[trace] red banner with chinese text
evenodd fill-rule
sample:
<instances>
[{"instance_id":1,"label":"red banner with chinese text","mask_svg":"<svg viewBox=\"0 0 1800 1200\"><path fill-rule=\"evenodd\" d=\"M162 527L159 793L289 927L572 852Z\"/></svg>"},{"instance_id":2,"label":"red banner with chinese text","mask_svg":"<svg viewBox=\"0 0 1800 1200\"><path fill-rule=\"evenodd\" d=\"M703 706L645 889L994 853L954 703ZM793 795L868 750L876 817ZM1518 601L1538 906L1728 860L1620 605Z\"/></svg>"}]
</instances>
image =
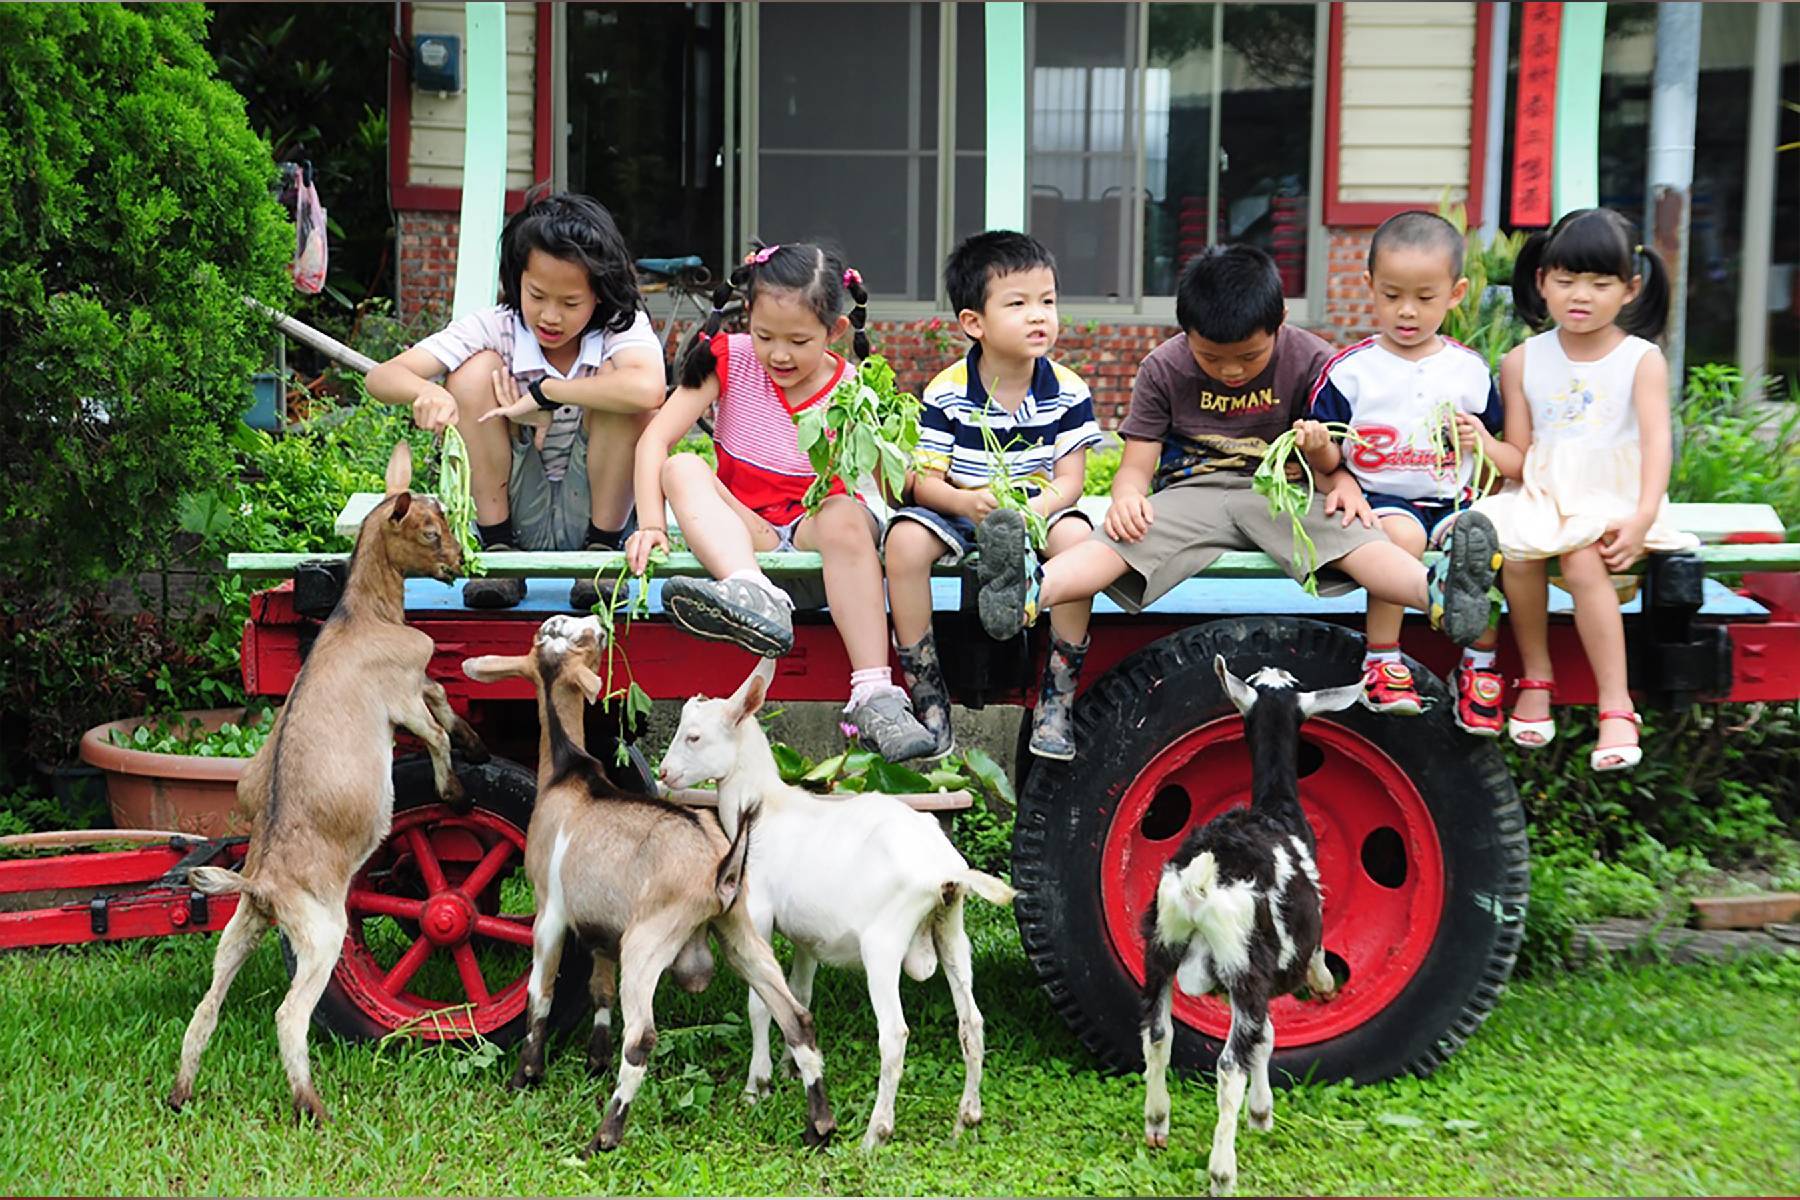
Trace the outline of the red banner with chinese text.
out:
<instances>
[{"instance_id":1,"label":"red banner with chinese text","mask_svg":"<svg viewBox=\"0 0 1800 1200\"><path fill-rule=\"evenodd\" d=\"M1512 174L1511 225L1515 227L1546 227L1552 220L1552 180L1561 4L1535 2L1523 4L1515 116Z\"/></svg>"}]
</instances>

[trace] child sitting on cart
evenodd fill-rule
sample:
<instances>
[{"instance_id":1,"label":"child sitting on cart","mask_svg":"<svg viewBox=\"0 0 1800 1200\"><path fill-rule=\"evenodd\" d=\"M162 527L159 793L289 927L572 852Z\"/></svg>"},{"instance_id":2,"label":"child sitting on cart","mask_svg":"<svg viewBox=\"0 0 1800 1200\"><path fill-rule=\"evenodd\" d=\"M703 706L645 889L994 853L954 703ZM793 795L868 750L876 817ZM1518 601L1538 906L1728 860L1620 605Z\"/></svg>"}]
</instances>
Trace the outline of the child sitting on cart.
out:
<instances>
[{"instance_id":1,"label":"child sitting on cart","mask_svg":"<svg viewBox=\"0 0 1800 1200\"><path fill-rule=\"evenodd\" d=\"M940 372L924 391L912 506L901 509L890 521L883 544L895 642L916 715L936 739L933 756L948 754L954 746L950 706L931 625L930 575L935 562L960 560L974 548L977 524L999 507L993 485L1002 472L1028 495L1029 508L1044 523L1042 551L1049 557L1072 549L1091 537L1094 525L1075 505L1084 490L1086 450L1100 439L1088 386L1074 372L1048 358L1058 332L1055 259L1039 241L1019 232L988 231L966 238L948 257L944 273L947 295L972 346L966 358ZM1072 600L1052 613L1053 635L1034 714L1029 749L1038 756L1065 760L1073 757L1071 706L1086 647L1090 603ZM998 452L991 454L985 428Z\"/></svg>"},{"instance_id":2,"label":"child sitting on cart","mask_svg":"<svg viewBox=\"0 0 1800 1200\"><path fill-rule=\"evenodd\" d=\"M1078 546L1040 565L1018 513L1002 509L987 516L978 532L981 560L980 618L990 637L1010 639L1058 604L1083 603L1103 590L1128 612L1138 612L1229 550L1262 550L1299 582L1310 572L1297 558L1293 525L1250 485L1272 441L1303 418L1310 389L1332 354L1327 342L1286 323L1279 274L1268 254L1249 246L1208 247L1185 269L1178 288L1177 318L1183 332L1156 348L1141 364L1122 431L1126 442L1104 527ZM1493 525L1475 513L1458 522L1441 560L1430 569L1378 531L1355 479L1341 469L1323 478L1300 525L1315 547L1322 594L1339 594L1363 585L1373 598L1428 612L1433 624L1461 646L1477 641L1491 624L1490 587L1500 559Z\"/></svg>"}]
</instances>

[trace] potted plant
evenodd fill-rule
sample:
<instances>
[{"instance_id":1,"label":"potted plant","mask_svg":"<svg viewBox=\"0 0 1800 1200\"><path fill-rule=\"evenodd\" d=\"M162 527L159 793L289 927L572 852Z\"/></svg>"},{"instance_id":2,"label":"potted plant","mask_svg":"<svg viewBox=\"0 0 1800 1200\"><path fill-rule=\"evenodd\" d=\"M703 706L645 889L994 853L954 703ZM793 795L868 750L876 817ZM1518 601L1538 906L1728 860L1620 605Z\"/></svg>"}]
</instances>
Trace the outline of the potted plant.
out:
<instances>
[{"instance_id":1,"label":"potted plant","mask_svg":"<svg viewBox=\"0 0 1800 1200\"><path fill-rule=\"evenodd\" d=\"M239 777L272 728L274 711L222 708L108 722L88 730L81 739L80 758L105 773L109 805L118 827L169 830L208 838L249 833L249 816L236 808L236 787Z\"/></svg>"}]
</instances>

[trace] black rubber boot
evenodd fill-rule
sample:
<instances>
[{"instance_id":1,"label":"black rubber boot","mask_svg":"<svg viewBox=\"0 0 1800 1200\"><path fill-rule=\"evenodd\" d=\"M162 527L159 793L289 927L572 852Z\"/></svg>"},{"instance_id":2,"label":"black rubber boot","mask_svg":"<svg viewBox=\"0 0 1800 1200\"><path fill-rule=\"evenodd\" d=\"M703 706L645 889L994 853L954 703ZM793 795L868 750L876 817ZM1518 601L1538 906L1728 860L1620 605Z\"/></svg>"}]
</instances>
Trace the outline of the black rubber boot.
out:
<instances>
[{"instance_id":1,"label":"black rubber boot","mask_svg":"<svg viewBox=\"0 0 1800 1200\"><path fill-rule=\"evenodd\" d=\"M898 648L898 655L915 717L933 737L935 744L928 757L940 758L952 752L954 745L951 709L933 633L929 631L914 645Z\"/></svg>"},{"instance_id":2,"label":"black rubber boot","mask_svg":"<svg viewBox=\"0 0 1800 1200\"><path fill-rule=\"evenodd\" d=\"M1076 750L1073 732L1072 709L1081 670L1090 642L1086 639L1078 646L1067 643L1053 633L1043 672L1038 700L1034 712L1029 749L1035 756L1062 761L1072 760Z\"/></svg>"}]
</instances>

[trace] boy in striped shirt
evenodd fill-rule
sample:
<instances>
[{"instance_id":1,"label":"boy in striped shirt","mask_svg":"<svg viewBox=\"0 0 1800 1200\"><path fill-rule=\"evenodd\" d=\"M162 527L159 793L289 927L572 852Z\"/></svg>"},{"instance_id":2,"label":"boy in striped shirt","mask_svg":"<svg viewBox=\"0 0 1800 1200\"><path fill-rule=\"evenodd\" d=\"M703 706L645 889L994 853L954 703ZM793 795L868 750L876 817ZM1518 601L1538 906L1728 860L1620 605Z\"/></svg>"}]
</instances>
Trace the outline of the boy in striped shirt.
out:
<instances>
[{"instance_id":1,"label":"boy in striped shirt","mask_svg":"<svg viewBox=\"0 0 1800 1200\"><path fill-rule=\"evenodd\" d=\"M1041 243L1021 232L989 231L971 236L954 249L945 266L946 292L972 345L965 359L942 371L924 391L912 500L891 519L883 544L894 635L914 712L936 739L934 757L954 749L950 708L931 628L930 572L936 561L958 562L974 548L978 526L999 507L990 484L1001 469L1028 492L1030 507L1047 522L1046 557L1086 541L1093 524L1075 505L1084 490L1086 450L1100 440L1089 390L1078 375L1048 358L1058 332L1055 259ZM1030 750L1039 756L1067 761L1073 757L1072 704L1087 640L1091 601L1061 605L1052 611L1053 634L1033 721ZM986 449L985 424L1001 447L998 460Z\"/></svg>"}]
</instances>

